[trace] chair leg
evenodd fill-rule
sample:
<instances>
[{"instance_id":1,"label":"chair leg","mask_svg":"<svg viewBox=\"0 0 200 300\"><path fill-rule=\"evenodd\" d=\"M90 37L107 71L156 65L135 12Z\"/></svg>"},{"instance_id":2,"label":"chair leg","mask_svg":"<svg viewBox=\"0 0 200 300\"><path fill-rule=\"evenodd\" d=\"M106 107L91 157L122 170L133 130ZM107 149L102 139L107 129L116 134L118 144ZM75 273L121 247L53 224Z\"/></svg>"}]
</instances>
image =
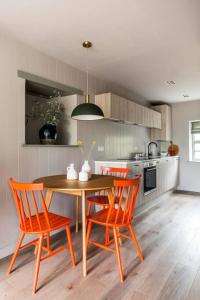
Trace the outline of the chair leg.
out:
<instances>
[{"instance_id":1,"label":"chair leg","mask_svg":"<svg viewBox=\"0 0 200 300\"><path fill-rule=\"evenodd\" d=\"M18 240L18 242L14 253L12 257L12 259L7 272L7 275L9 275L12 270L14 264L18 253L21 245L23 241L25 235L26 234L22 232Z\"/></svg>"},{"instance_id":2,"label":"chair leg","mask_svg":"<svg viewBox=\"0 0 200 300\"><path fill-rule=\"evenodd\" d=\"M87 215L88 217L89 215L91 210L92 204L92 203L88 201Z\"/></svg>"},{"instance_id":3,"label":"chair leg","mask_svg":"<svg viewBox=\"0 0 200 300\"><path fill-rule=\"evenodd\" d=\"M76 233L78 233L78 232L79 222L78 224L79 220L79 198L80 197L76 196Z\"/></svg>"},{"instance_id":4,"label":"chair leg","mask_svg":"<svg viewBox=\"0 0 200 300\"><path fill-rule=\"evenodd\" d=\"M92 226L92 222L90 221L88 221L88 225L86 237L86 254L87 252L88 246L91 233Z\"/></svg>"},{"instance_id":5,"label":"chair leg","mask_svg":"<svg viewBox=\"0 0 200 300\"><path fill-rule=\"evenodd\" d=\"M108 226L106 226L105 231L105 245L108 245L110 240L110 231Z\"/></svg>"},{"instance_id":6,"label":"chair leg","mask_svg":"<svg viewBox=\"0 0 200 300\"><path fill-rule=\"evenodd\" d=\"M74 268L76 264L76 263L74 251L72 242L70 229L69 226L66 226L66 233L68 241L70 253L72 261L72 264Z\"/></svg>"},{"instance_id":7,"label":"chair leg","mask_svg":"<svg viewBox=\"0 0 200 300\"><path fill-rule=\"evenodd\" d=\"M88 201L87 214L88 217L89 215L91 210L92 204L92 203ZM86 217L86 227L88 225L88 221Z\"/></svg>"},{"instance_id":8,"label":"chair leg","mask_svg":"<svg viewBox=\"0 0 200 300\"><path fill-rule=\"evenodd\" d=\"M140 247L138 242L133 228L131 224L130 223L129 228L133 242L135 246L141 261L142 263L144 259L144 258Z\"/></svg>"},{"instance_id":9,"label":"chair leg","mask_svg":"<svg viewBox=\"0 0 200 300\"><path fill-rule=\"evenodd\" d=\"M116 247L116 253L118 262L118 266L120 275L121 282L125 281L124 280L124 276L122 268L122 265L120 252L119 243L117 234L117 230L114 226L113 230L114 234L115 245Z\"/></svg>"},{"instance_id":10,"label":"chair leg","mask_svg":"<svg viewBox=\"0 0 200 300\"><path fill-rule=\"evenodd\" d=\"M119 236L119 245L122 246L122 240ZM120 235L120 231L118 227L117 230Z\"/></svg>"},{"instance_id":11,"label":"chair leg","mask_svg":"<svg viewBox=\"0 0 200 300\"><path fill-rule=\"evenodd\" d=\"M39 241L37 253L36 263L35 270L34 280L32 293L35 294L37 287L38 278L40 266L41 256L42 251L43 235L41 234L39 238Z\"/></svg>"},{"instance_id":12,"label":"chair leg","mask_svg":"<svg viewBox=\"0 0 200 300\"><path fill-rule=\"evenodd\" d=\"M47 243L47 247L50 253L51 250L50 245L50 234L47 234L46 239Z\"/></svg>"}]
</instances>

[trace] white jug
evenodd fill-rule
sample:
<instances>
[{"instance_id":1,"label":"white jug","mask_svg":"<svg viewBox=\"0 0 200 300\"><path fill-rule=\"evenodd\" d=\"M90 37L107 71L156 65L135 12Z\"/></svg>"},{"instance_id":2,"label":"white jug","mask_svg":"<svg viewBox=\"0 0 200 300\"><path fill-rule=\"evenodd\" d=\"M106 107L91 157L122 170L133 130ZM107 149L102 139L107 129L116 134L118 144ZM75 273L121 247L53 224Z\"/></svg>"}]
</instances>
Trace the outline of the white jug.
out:
<instances>
[{"instance_id":1,"label":"white jug","mask_svg":"<svg viewBox=\"0 0 200 300\"><path fill-rule=\"evenodd\" d=\"M72 180L76 180L78 177L77 171L75 170L73 162L72 164L71 162L70 166L67 167L67 179Z\"/></svg>"},{"instance_id":2,"label":"white jug","mask_svg":"<svg viewBox=\"0 0 200 300\"><path fill-rule=\"evenodd\" d=\"M88 173L84 171L80 171L82 172L79 172L79 181L88 181Z\"/></svg>"},{"instance_id":3,"label":"white jug","mask_svg":"<svg viewBox=\"0 0 200 300\"><path fill-rule=\"evenodd\" d=\"M89 173L88 174L88 178L92 177L91 176L91 168L88 161L86 160L85 159L83 166L82 167L82 171Z\"/></svg>"}]
</instances>

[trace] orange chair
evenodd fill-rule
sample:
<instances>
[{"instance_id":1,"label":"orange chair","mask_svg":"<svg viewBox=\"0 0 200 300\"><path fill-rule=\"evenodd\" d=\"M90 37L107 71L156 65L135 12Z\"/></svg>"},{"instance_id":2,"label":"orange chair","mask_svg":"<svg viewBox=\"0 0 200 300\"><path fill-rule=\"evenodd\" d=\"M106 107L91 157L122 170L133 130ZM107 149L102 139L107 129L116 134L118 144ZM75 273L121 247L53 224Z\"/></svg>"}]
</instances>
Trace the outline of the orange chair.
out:
<instances>
[{"instance_id":1,"label":"orange chair","mask_svg":"<svg viewBox=\"0 0 200 300\"><path fill-rule=\"evenodd\" d=\"M119 238L122 237L132 240L136 248L141 261L143 261L143 256L135 234L132 225L135 204L139 187L140 177L135 178L137 179L124 180L120 180L114 181L114 192L112 201L112 205L107 208L101 210L88 217L88 225L86 241L86 246L88 249L88 243L93 244L99 247L116 253L117 257L120 275L121 282L125 281L124 280L124 276L122 268L121 258L119 244ZM101 244L96 241L90 239L92 224L96 224L113 230L114 235L115 249L110 248L107 244ZM128 229L131 236L125 234L118 231L119 227L121 229ZM117 208L114 204L116 198L119 198ZM114 241L110 240L110 245Z\"/></svg>"},{"instance_id":2,"label":"orange chair","mask_svg":"<svg viewBox=\"0 0 200 300\"><path fill-rule=\"evenodd\" d=\"M109 200L106 192L102 191L104 192L99 192L99 193L93 196L87 198L88 203L88 207L87 214L88 216L90 214L92 205L102 206L104 208L109 206ZM129 170L128 168L124 168L106 167L102 166L101 168L100 166L101 174L104 175L111 175L123 178L124 179L126 179L128 174ZM116 204L118 200L116 197Z\"/></svg>"},{"instance_id":3,"label":"orange chair","mask_svg":"<svg viewBox=\"0 0 200 300\"><path fill-rule=\"evenodd\" d=\"M61 228L66 228L66 233L67 237L72 261L72 265L75 266L75 257L71 239L70 226L72 220L69 218L57 215L53 213L48 212L46 206L43 195L43 184L21 183L16 182L11 178L9 181L18 213L20 221L20 226L21 234L19 239L14 253L9 267L7 273L8 275L11 272L17 256L19 250L31 245L35 245L35 249L37 254L34 281L33 286L33 294L36 292L39 272L40 262L52 256L65 249L66 249L66 245L58 248L52 252L50 248L50 243L49 234L52 232ZM32 235L36 235L38 238L22 246L23 239L26 234ZM44 246L43 243L46 238L47 242L47 246ZM42 257L42 251L44 250L48 253L44 255Z\"/></svg>"}]
</instances>

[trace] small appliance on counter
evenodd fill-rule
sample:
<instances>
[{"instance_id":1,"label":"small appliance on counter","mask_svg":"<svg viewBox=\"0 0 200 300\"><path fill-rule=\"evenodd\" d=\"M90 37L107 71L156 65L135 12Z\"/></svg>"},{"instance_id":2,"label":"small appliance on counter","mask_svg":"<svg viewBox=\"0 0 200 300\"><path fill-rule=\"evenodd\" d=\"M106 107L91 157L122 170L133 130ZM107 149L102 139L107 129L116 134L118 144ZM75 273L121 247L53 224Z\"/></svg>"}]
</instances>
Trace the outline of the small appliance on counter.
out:
<instances>
[{"instance_id":1,"label":"small appliance on counter","mask_svg":"<svg viewBox=\"0 0 200 300\"><path fill-rule=\"evenodd\" d=\"M140 159L145 157L145 154L142 152L134 152L129 154L129 159L136 159L134 160Z\"/></svg>"},{"instance_id":2,"label":"small appliance on counter","mask_svg":"<svg viewBox=\"0 0 200 300\"><path fill-rule=\"evenodd\" d=\"M168 156L168 152L166 151L161 151L160 154L161 157L165 157Z\"/></svg>"}]
</instances>

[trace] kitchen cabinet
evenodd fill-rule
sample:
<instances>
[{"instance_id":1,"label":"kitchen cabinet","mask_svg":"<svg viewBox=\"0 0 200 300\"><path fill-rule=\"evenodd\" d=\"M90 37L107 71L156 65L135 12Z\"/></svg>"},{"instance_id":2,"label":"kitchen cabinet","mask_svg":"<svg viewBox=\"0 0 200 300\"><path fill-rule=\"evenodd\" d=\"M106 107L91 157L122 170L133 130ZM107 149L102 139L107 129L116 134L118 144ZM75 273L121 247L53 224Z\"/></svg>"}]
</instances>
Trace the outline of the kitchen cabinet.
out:
<instances>
[{"instance_id":1,"label":"kitchen cabinet","mask_svg":"<svg viewBox=\"0 0 200 300\"><path fill-rule=\"evenodd\" d=\"M154 128L161 128L161 113L150 108L146 107L124 98L110 93L104 93L106 94L95 95L95 103L103 110L105 118L110 120L117 121L122 121L126 123L137 124L145 127Z\"/></svg>"},{"instance_id":2,"label":"kitchen cabinet","mask_svg":"<svg viewBox=\"0 0 200 300\"><path fill-rule=\"evenodd\" d=\"M147 195L144 195L144 183L143 185L144 178L143 174L144 170L143 166L144 162L142 161L135 162L127 161L95 161L95 173L100 173L100 167L103 166L119 167L124 168L129 168L130 170L128 178L133 178L136 176L141 175L141 180L137 200L136 207L149 203L147 202L157 198L166 192L170 190L174 190L178 186L179 180L179 157L165 157L167 158L161 158L153 161L156 161L157 177L157 190Z\"/></svg>"},{"instance_id":3,"label":"kitchen cabinet","mask_svg":"<svg viewBox=\"0 0 200 300\"><path fill-rule=\"evenodd\" d=\"M95 103L102 109L104 113L104 117L107 119L116 120L120 120L120 107L121 109L120 101L120 97L116 95L109 93L105 93L107 94L103 94L96 96L95 97Z\"/></svg>"},{"instance_id":4,"label":"kitchen cabinet","mask_svg":"<svg viewBox=\"0 0 200 300\"><path fill-rule=\"evenodd\" d=\"M158 187L158 191L159 195L169 190L176 188L179 182L179 158L177 157L170 158L172 157L168 158L165 158L161 159L158 165L157 169Z\"/></svg>"},{"instance_id":5,"label":"kitchen cabinet","mask_svg":"<svg viewBox=\"0 0 200 300\"><path fill-rule=\"evenodd\" d=\"M129 178L133 178L140 175L141 177L141 179L138 193L137 200L135 206L136 207L137 207L141 206L144 202L144 196L143 189L144 191L143 180L143 163L141 162L137 162L139 163L127 163L127 169L128 167L130 171L128 177Z\"/></svg>"},{"instance_id":6,"label":"kitchen cabinet","mask_svg":"<svg viewBox=\"0 0 200 300\"><path fill-rule=\"evenodd\" d=\"M161 120L162 126L161 124L161 129L155 128L151 129L151 140L167 141L171 141L172 137L172 133L171 114L171 107L168 105L158 105L153 107L155 108L154 109L161 113Z\"/></svg>"}]
</instances>

